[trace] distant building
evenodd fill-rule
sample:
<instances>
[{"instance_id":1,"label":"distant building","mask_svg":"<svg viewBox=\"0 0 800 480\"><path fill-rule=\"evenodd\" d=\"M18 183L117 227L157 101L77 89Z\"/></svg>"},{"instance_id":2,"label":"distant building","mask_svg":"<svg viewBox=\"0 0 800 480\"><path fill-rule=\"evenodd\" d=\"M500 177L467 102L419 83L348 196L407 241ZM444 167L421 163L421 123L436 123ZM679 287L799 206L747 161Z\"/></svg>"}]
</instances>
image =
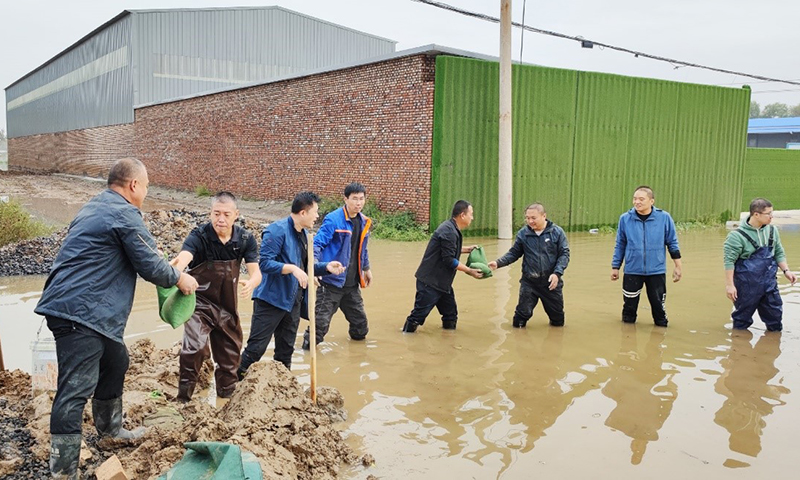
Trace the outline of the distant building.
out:
<instances>
[{"instance_id":1,"label":"distant building","mask_svg":"<svg viewBox=\"0 0 800 480\"><path fill-rule=\"evenodd\" d=\"M800 145L800 117L791 117L787 118L754 118L749 120L748 125L748 147L763 148L783 148L797 149Z\"/></svg>"}]
</instances>

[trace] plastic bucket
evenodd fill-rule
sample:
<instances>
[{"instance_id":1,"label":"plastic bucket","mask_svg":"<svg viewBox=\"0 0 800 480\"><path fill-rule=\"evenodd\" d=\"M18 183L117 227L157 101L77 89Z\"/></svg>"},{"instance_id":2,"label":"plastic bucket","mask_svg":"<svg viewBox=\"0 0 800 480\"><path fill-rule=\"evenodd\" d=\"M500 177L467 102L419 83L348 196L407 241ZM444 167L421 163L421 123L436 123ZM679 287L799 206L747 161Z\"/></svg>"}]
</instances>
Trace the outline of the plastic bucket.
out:
<instances>
[{"instance_id":1,"label":"plastic bucket","mask_svg":"<svg viewBox=\"0 0 800 480\"><path fill-rule=\"evenodd\" d=\"M47 338L31 342L32 358L31 380L33 391L44 391L48 390L53 391L57 390L58 368L55 339L50 338Z\"/></svg>"}]
</instances>

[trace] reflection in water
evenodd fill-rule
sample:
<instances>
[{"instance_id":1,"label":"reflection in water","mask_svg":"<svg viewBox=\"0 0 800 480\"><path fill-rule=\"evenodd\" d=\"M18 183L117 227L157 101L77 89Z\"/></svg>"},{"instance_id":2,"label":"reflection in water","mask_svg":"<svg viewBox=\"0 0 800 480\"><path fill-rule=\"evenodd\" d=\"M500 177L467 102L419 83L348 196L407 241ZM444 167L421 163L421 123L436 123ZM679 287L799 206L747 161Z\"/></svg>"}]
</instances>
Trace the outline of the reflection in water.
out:
<instances>
[{"instance_id":1,"label":"reflection in water","mask_svg":"<svg viewBox=\"0 0 800 480\"><path fill-rule=\"evenodd\" d=\"M765 418L773 413L773 408L787 404L780 399L791 392L786 386L768 383L780 372L774 365L781 353L781 332L771 332L763 334L753 347L751 343L752 335L749 331L734 331L731 335L731 348L727 359L722 362L725 372L716 382L715 391L727 398L713 420L729 432L729 449L755 458L762 451L761 439L766 423Z\"/></svg>"},{"instance_id":2,"label":"reflection in water","mask_svg":"<svg viewBox=\"0 0 800 480\"><path fill-rule=\"evenodd\" d=\"M608 382L602 389L602 393L617 403L606 420L606 425L622 432L631 438L631 463L637 465L642 461L648 442L658 440L658 432L670 414L674 403L677 398L677 386L673 380L678 370L662 368L662 344L664 340L666 328L653 328L642 351L638 348L636 325L623 323L619 353L611 365L611 376Z\"/></svg>"}]
</instances>

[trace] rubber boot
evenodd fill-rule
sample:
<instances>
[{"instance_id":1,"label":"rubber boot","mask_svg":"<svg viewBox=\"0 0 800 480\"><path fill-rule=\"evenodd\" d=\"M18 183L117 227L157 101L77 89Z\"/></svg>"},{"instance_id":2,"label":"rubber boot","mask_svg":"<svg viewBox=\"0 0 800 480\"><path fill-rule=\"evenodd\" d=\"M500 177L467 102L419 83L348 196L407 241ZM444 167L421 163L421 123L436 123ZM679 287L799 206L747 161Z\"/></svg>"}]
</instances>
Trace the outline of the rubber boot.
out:
<instances>
[{"instance_id":1,"label":"rubber boot","mask_svg":"<svg viewBox=\"0 0 800 480\"><path fill-rule=\"evenodd\" d=\"M192 398L195 387L195 384L186 383L181 381L179 384L177 398L178 401L184 403L189 402Z\"/></svg>"},{"instance_id":2,"label":"rubber boot","mask_svg":"<svg viewBox=\"0 0 800 480\"><path fill-rule=\"evenodd\" d=\"M131 431L122 427L122 397L108 400L92 399L92 409L96 430L101 438L98 442L98 446L112 446L120 444L125 445L134 444L143 437L145 431L145 427L139 427Z\"/></svg>"},{"instance_id":3,"label":"rubber boot","mask_svg":"<svg viewBox=\"0 0 800 480\"><path fill-rule=\"evenodd\" d=\"M51 436L50 459L50 469L53 479L74 480L78 480L78 470L82 438L82 434L55 434Z\"/></svg>"}]
</instances>

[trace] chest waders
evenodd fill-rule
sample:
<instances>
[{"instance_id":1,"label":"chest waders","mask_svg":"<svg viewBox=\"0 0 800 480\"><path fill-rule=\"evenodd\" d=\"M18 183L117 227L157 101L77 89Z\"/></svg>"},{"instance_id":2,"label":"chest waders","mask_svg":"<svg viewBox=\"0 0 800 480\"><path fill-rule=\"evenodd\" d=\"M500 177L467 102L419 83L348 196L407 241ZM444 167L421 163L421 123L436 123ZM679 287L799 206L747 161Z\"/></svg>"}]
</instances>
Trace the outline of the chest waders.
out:
<instances>
[{"instance_id":1,"label":"chest waders","mask_svg":"<svg viewBox=\"0 0 800 480\"><path fill-rule=\"evenodd\" d=\"M185 401L191 399L204 361L211 356L216 364L215 374L216 390L218 396L224 398L230 397L234 390L237 382L236 371L239 365L243 337L237 310L237 286L242 259L237 260L217 261L209 260L187 272L198 281L196 308L190 320L184 324L184 334L180 357L180 376L178 394L178 400Z\"/></svg>"},{"instance_id":2,"label":"chest waders","mask_svg":"<svg viewBox=\"0 0 800 480\"><path fill-rule=\"evenodd\" d=\"M741 235L755 248L755 252L747 259L740 259L736 261L734 269L734 285L737 291L737 299L734 303L734 310L731 316L734 329L747 329L753 322L753 314L758 311L760 318L766 325L769 331L782 331L782 302L779 292L776 278L778 266L772 254L774 229L771 228L767 246L759 246L751 237L740 230L735 230Z\"/></svg>"}]
</instances>

